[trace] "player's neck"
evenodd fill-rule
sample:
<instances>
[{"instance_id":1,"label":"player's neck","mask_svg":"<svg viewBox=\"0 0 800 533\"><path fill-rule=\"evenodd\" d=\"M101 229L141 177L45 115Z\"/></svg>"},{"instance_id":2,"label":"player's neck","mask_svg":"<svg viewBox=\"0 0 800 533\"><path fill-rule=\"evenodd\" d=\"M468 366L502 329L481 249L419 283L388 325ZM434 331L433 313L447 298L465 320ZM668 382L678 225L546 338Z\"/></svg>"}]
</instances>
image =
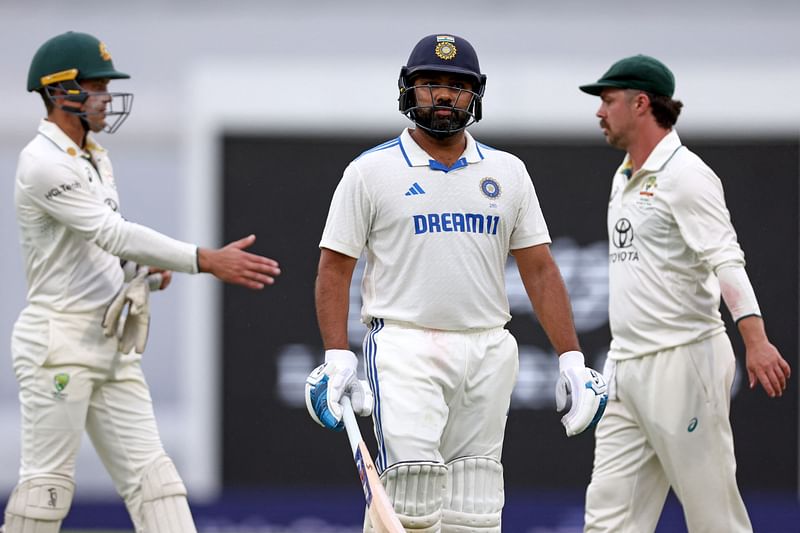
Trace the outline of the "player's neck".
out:
<instances>
[{"instance_id":1,"label":"player's neck","mask_svg":"<svg viewBox=\"0 0 800 533\"><path fill-rule=\"evenodd\" d=\"M408 130L412 139L428 154L436 161L450 168L461 157L466 147L466 136L463 130L449 137L443 138L435 138L420 128Z\"/></svg>"},{"instance_id":2,"label":"player's neck","mask_svg":"<svg viewBox=\"0 0 800 533\"><path fill-rule=\"evenodd\" d=\"M80 120L77 116L58 110L54 110L47 117L49 121L55 124L76 144L82 148L85 146L86 134L87 133Z\"/></svg>"},{"instance_id":3,"label":"player's neck","mask_svg":"<svg viewBox=\"0 0 800 533\"><path fill-rule=\"evenodd\" d=\"M640 170L652 152L659 143L671 130L656 126L641 128L636 136L635 141L630 144L627 149L632 165L632 169L634 173Z\"/></svg>"}]
</instances>

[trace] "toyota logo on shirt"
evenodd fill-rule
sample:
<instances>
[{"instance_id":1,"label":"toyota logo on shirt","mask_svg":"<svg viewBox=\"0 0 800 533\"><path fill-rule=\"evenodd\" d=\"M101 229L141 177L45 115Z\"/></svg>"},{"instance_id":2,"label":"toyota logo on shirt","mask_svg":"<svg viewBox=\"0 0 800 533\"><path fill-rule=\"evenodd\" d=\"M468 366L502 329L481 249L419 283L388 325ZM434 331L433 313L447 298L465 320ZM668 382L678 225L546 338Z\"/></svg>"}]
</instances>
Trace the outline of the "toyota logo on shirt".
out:
<instances>
[{"instance_id":1,"label":"toyota logo on shirt","mask_svg":"<svg viewBox=\"0 0 800 533\"><path fill-rule=\"evenodd\" d=\"M627 248L633 245L634 235L631 222L626 218L621 218L616 222L612 236L612 242L616 248Z\"/></svg>"}]
</instances>

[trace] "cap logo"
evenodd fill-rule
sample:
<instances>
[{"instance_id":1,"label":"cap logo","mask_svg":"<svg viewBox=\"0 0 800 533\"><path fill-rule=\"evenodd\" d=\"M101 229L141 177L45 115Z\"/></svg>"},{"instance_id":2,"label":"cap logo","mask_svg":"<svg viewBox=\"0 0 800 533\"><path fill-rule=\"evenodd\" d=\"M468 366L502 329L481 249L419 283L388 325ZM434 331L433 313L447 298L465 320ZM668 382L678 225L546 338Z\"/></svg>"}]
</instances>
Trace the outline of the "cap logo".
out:
<instances>
[{"instance_id":1,"label":"cap logo","mask_svg":"<svg viewBox=\"0 0 800 533\"><path fill-rule=\"evenodd\" d=\"M104 61L109 61L113 58L112 57L105 44L106 43L100 42L99 45L99 49L100 55Z\"/></svg>"},{"instance_id":2,"label":"cap logo","mask_svg":"<svg viewBox=\"0 0 800 533\"><path fill-rule=\"evenodd\" d=\"M437 37L437 43L435 49L436 56L443 60L452 60L457 55L457 49L455 45L455 39L451 36L441 35Z\"/></svg>"}]
</instances>

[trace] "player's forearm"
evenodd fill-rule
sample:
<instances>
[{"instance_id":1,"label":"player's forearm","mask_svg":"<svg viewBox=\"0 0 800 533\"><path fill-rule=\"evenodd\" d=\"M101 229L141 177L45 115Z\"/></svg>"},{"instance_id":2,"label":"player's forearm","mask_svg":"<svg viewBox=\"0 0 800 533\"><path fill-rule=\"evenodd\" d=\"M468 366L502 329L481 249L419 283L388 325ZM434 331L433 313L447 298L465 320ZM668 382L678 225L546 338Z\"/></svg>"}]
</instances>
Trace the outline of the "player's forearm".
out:
<instances>
[{"instance_id":1,"label":"player's forearm","mask_svg":"<svg viewBox=\"0 0 800 533\"><path fill-rule=\"evenodd\" d=\"M323 343L324 349L349 349L347 329L347 322L349 310L349 291L356 260L328 250L323 250L321 256L315 287L315 299L318 323Z\"/></svg>"},{"instance_id":2,"label":"player's forearm","mask_svg":"<svg viewBox=\"0 0 800 533\"><path fill-rule=\"evenodd\" d=\"M551 256L548 245L540 245L524 249L513 251L527 293L538 318L552 345L559 354L573 350L580 350L572 316L568 294L557 266Z\"/></svg>"},{"instance_id":3,"label":"player's forearm","mask_svg":"<svg viewBox=\"0 0 800 533\"><path fill-rule=\"evenodd\" d=\"M529 294L536 314L552 345L558 354L573 350L581 351L575 330L569 300L566 289L559 273L555 269L555 273L551 272L543 279L535 283L533 289Z\"/></svg>"},{"instance_id":4,"label":"player's forearm","mask_svg":"<svg viewBox=\"0 0 800 533\"><path fill-rule=\"evenodd\" d=\"M761 316L751 315L741 319L737 322L737 326L746 348L749 349L762 343L768 342L763 321Z\"/></svg>"}]
</instances>

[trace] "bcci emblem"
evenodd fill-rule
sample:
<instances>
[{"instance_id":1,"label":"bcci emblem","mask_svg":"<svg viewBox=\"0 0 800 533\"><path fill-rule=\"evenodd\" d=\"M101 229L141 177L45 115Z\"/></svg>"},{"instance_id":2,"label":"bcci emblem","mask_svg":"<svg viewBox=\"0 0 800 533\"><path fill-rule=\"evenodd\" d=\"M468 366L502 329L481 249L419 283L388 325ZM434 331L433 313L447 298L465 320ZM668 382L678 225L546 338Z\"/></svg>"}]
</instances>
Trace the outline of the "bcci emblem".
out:
<instances>
[{"instance_id":1,"label":"bcci emblem","mask_svg":"<svg viewBox=\"0 0 800 533\"><path fill-rule=\"evenodd\" d=\"M455 39L451 36L437 36L437 44L435 48L435 52L436 56L443 60L452 60L457 55L457 49L454 43Z\"/></svg>"},{"instance_id":2,"label":"bcci emblem","mask_svg":"<svg viewBox=\"0 0 800 533\"><path fill-rule=\"evenodd\" d=\"M53 396L60 399L66 398L67 395L63 392L70 382L70 378L69 374L63 373L57 373L53 378L54 389Z\"/></svg>"},{"instance_id":3,"label":"bcci emblem","mask_svg":"<svg viewBox=\"0 0 800 533\"><path fill-rule=\"evenodd\" d=\"M481 180L480 185L481 192L487 197L491 199L494 199L500 196L501 192L501 189L498 183L494 178L490 177L486 177Z\"/></svg>"}]
</instances>

